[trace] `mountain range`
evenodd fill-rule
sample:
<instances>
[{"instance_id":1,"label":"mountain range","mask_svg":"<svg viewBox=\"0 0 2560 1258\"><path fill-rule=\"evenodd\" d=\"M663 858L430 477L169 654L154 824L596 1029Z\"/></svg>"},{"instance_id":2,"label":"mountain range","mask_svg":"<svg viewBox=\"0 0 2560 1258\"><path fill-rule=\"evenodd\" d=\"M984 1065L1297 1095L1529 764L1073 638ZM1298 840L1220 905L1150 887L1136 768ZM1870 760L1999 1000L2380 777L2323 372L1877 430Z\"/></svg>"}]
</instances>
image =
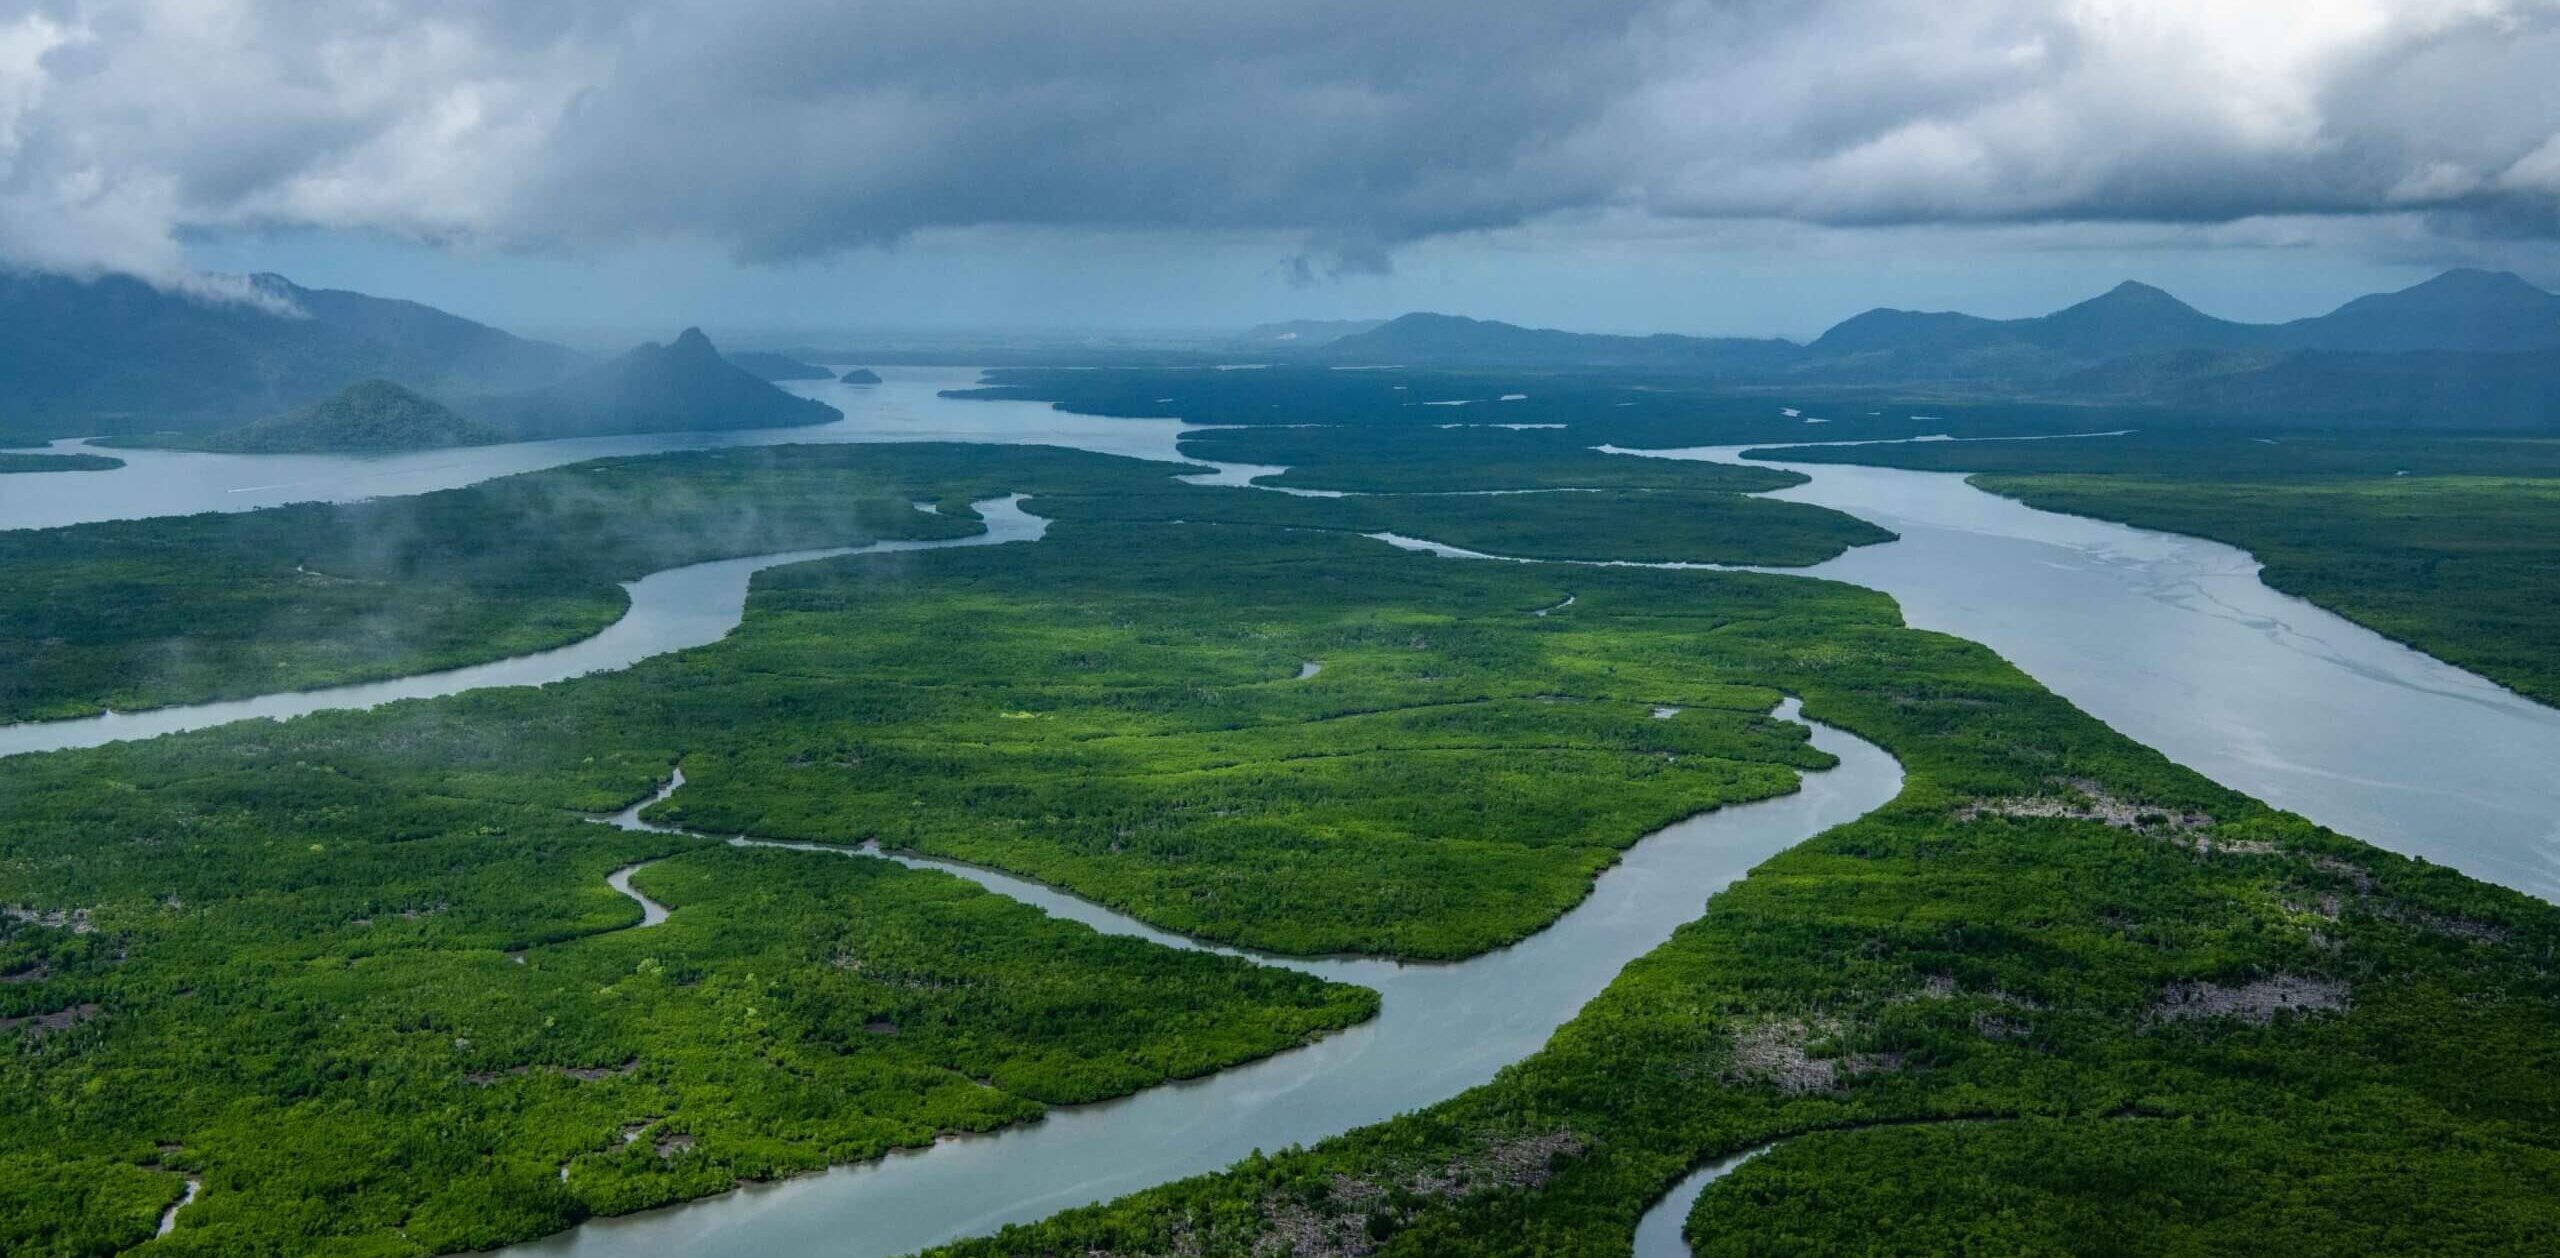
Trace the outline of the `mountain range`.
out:
<instances>
[{"instance_id":1,"label":"mountain range","mask_svg":"<svg viewBox=\"0 0 2560 1258\"><path fill-rule=\"evenodd\" d=\"M1802 358L1804 348L1782 339L1702 338L1665 334L1634 336L1563 332L1434 313L1415 313L1397 317L1367 332L1347 335L1317 347L1325 361L1348 365L1384 364L1451 367L1554 368L1606 367L1738 373L1765 372L1785 368Z\"/></svg>"},{"instance_id":2,"label":"mountain range","mask_svg":"<svg viewBox=\"0 0 2560 1258\"><path fill-rule=\"evenodd\" d=\"M0 431L88 434L184 427L211 428L275 414L318 401L362 379L381 378L445 398L525 390L557 380L586 364L586 357L563 346L516 336L424 305L337 290L305 289L273 274L248 277L243 300L208 300L117 275L83 280L36 273L0 273Z\"/></svg>"},{"instance_id":3,"label":"mountain range","mask_svg":"<svg viewBox=\"0 0 2560 1258\"><path fill-rule=\"evenodd\" d=\"M2159 288L2128 281L2099 296L2047 315L2003 320L1958 313L1879 308L1848 318L1805 346L1782 340L1572 333L1429 313L1412 313L1323 345L1323 357L1336 362L1397 362L1415 365L1708 366L1729 370L1780 369L1915 378L1954 378L2035 370L2055 375L2123 357L2187 349L2368 352L2511 352L2560 348L2560 297L2507 273L2457 269L2405 290L2357 298L2326 315L2279 324L2248 324L2209 316Z\"/></svg>"},{"instance_id":4,"label":"mountain range","mask_svg":"<svg viewBox=\"0 0 2560 1258\"><path fill-rule=\"evenodd\" d=\"M1247 337L1254 350L1317 365L1649 372L1748 388L1824 388L2170 408L2258 421L2489 428L2560 428L2560 297L2511 274L2455 269L2407 289L2357 298L2321 316L2270 325L2209 316L2160 289L2134 282L2047 315L2001 320L1960 313L1874 309L1843 321L1807 344L1777 339L1576 333L1424 312L1386 320L1268 324ZM241 300L210 300L115 276L87 280L0 272L0 435L19 438L130 433L233 434L244 442L375 440L386 394L322 405L355 383L377 380L513 438L825 423L838 412L773 386L772 378L820 378L823 370L775 353L722 356L698 330L598 363L567 347L517 336L418 303L296 285L276 275L250 276ZM433 417L393 428L476 440L486 432Z\"/></svg>"},{"instance_id":5,"label":"mountain range","mask_svg":"<svg viewBox=\"0 0 2560 1258\"><path fill-rule=\"evenodd\" d=\"M1426 313L1409 314L1316 348L1313 359L1338 365L1392 364L1454 368L1641 369L1712 377L1731 384L1847 386L2173 407L2246 417L2503 428L2560 426L2560 297L2511 274L2457 269L2401 291L2359 297L2324 315L2271 325L2217 319L2152 286L2131 282L2046 316L2000 320L1959 313L1875 309L1845 320L1806 345L1780 340L1572 333Z\"/></svg>"}]
</instances>

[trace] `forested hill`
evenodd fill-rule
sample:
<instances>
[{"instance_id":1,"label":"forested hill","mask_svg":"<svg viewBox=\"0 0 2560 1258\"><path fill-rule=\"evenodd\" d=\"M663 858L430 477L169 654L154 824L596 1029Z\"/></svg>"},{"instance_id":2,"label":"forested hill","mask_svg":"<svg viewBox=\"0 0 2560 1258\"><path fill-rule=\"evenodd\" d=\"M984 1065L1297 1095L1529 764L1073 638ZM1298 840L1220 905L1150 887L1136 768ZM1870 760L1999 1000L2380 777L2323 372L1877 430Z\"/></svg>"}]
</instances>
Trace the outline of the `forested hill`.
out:
<instances>
[{"instance_id":1,"label":"forested hill","mask_svg":"<svg viewBox=\"0 0 2560 1258\"><path fill-rule=\"evenodd\" d=\"M462 416L440 403L389 381L374 379L356 382L332 397L295 410L195 440L174 440L162 444L238 453L369 453L497 443L508 439L504 430Z\"/></svg>"},{"instance_id":2,"label":"forested hill","mask_svg":"<svg viewBox=\"0 0 2560 1258\"><path fill-rule=\"evenodd\" d=\"M581 365L584 357L562 346L522 338L421 304L342 291L306 289L274 274L250 277L229 300L176 292L120 275L86 280L32 273L0 273L0 433L53 436L214 427L277 414L324 398L357 381L382 377L423 392L449 397L527 389L559 379Z\"/></svg>"},{"instance_id":3,"label":"forested hill","mask_svg":"<svg viewBox=\"0 0 2560 1258\"><path fill-rule=\"evenodd\" d=\"M780 427L828 423L842 415L836 408L786 392L724 358L699 328L688 328L670 344L647 343L591 370L542 389L475 402L466 409L522 440L618 433Z\"/></svg>"},{"instance_id":4,"label":"forested hill","mask_svg":"<svg viewBox=\"0 0 2560 1258\"><path fill-rule=\"evenodd\" d=\"M2051 314L2015 319L1879 308L1846 319L1806 345L1775 339L1608 335L1535 328L1420 312L1300 352L1299 361L1339 366L1399 365L1464 370L1637 372L1744 388L1837 388L1906 392L1947 399L2008 399L2153 408L2195 417L2285 425L2530 430L2560 427L2560 297L2511 274L2456 270L2403 290L2360 297L2327 314L2280 324L2253 324L2210 316L2159 288L2132 281Z\"/></svg>"}]
</instances>

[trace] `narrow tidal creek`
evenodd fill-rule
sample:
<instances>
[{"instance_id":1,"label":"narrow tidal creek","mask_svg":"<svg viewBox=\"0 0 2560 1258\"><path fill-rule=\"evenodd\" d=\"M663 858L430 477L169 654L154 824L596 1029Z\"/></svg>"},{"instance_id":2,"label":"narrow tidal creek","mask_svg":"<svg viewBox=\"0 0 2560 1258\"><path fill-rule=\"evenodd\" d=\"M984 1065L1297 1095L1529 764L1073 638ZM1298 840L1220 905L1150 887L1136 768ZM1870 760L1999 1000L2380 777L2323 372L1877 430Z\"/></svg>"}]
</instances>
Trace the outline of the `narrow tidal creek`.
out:
<instances>
[{"instance_id":1,"label":"narrow tidal creek","mask_svg":"<svg viewBox=\"0 0 2560 1258\"><path fill-rule=\"evenodd\" d=\"M1238 1068L1093 1105L1058 1107L1040 1122L642 1214L590 1221L571 1231L502 1252L516 1257L683 1255L693 1258L765 1258L777 1254L825 1254L835 1258L885 1258L1226 1166L1252 1152L1312 1142L1454 1096L1536 1050L1624 967L1699 915L1706 899L1779 851L1881 806L1901 790L1902 769L1885 751L1844 732L1812 722L1814 745L1840 758L1836 768L1804 775L1798 793L1700 814L1646 837L1596 880L1592 895L1544 931L1516 945L1452 964L1240 954L1382 993L1381 1013L1369 1023ZM903 864L945 871L1063 918L1170 946L1237 953L1177 936L1047 886L992 871L893 854ZM829 856L877 856L876 849L787 845ZM1799 705L1789 698L1776 714L1800 721ZM640 825L635 808L616 823Z\"/></svg>"}]
</instances>

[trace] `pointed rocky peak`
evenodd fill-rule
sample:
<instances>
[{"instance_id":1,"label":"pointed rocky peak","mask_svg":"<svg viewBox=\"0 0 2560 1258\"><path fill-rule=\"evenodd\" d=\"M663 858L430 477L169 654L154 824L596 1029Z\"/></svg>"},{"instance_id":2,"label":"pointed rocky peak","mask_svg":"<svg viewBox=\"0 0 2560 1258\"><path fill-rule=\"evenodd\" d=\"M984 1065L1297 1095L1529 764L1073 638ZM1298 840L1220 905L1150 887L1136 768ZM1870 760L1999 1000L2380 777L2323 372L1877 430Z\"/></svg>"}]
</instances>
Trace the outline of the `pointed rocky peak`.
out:
<instances>
[{"instance_id":1,"label":"pointed rocky peak","mask_svg":"<svg viewBox=\"0 0 2560 1258\"><path fill-rule=\"evenodd\" d=\"M2067 308L2057 314L2069 314L2075 311L2094 312L2137 312L2203 316L2191 306L2163 289L2137 281L2127 280L2099 296Z\"/></svg>"}]
</instances>

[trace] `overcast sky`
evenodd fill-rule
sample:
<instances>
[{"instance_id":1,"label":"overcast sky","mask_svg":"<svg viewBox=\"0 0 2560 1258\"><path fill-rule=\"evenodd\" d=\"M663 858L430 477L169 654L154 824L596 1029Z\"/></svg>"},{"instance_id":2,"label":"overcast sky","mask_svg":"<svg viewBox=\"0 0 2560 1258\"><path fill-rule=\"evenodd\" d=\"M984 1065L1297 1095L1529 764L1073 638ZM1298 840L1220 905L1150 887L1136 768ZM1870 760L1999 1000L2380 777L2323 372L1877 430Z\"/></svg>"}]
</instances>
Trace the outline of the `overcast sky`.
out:
<instances>
[{"instance_id":1,"label":"overcast sky","mask_svg":"<svg viewBox=\"0 0 2560 1258\"><path fill-rule=\"evenodd\" d=\"M301 281L414 297L514 326L611 334L689 321L744 330L969 326L1175 328L1431 309L1593 329L1805 333L1871 304L2034 313L2135 276L2235 318L2283 318L2464 263L2560 280L2560 0L985 0L762 3L751 0L0 0L0 261L31 268L131 271L177 285L198 271L279 270Z\"/></svg>"}]
</instances>

